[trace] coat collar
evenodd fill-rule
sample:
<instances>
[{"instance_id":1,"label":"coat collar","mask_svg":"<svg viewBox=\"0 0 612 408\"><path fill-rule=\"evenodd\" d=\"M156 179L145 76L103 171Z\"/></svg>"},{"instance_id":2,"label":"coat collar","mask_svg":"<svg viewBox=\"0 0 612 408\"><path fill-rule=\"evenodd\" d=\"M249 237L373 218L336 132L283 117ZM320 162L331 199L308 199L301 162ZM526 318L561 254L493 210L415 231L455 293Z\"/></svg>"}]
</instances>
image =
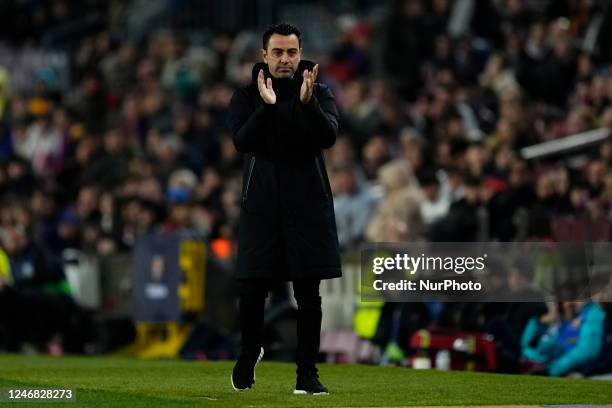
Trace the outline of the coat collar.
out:
<instances>
[{"instance_id":1,"label":"coat collar","mask_svg":"<svg viewBox=\"0 0 612 408\"><path fill-rule=\"evenodd\" d=\"M296 81L302 82L302 74L305 69L312 71L315 65L315 63L311 61L302 59L299 64L296 72L294 76L291 80ZM276 81L279 79L273 77L270 73L267 64L263 62L260 62L255 64L252 70L252 81L256 83L258 74L260 69L264 69L264 77L266 78L271 77L274 83Z\"/></svg>"}]
</instances>

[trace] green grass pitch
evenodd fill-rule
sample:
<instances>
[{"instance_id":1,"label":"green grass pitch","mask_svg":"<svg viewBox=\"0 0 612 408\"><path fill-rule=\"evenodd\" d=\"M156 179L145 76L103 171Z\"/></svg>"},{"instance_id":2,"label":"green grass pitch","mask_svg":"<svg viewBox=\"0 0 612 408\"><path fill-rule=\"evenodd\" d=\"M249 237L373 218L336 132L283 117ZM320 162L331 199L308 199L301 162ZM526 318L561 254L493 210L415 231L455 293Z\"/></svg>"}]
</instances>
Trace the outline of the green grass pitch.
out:
<instances>
[{"instance_id":1,"label":"green grass pitch","mask_svg":"<svg viewBox=\"0 0 612 408\"><path fill-rule=\"evenodd\" d=\"M302 407L306 406L337 407L386 407L438 405L506 405L579 404L612 404L612 383L605 381L457 372L450 372L356 365L320 365L321 381L329 387L331 394L326 396L293 396L292 391L295 384L295 365L264 361L257 367L257 381L253 390L239 393L232 390L229 379L233 362L142 361L128 358L67 356L63 357L9 355L0 353L0 387L65 387L76 388L76 403L63 403L68 407L85 406L167 407L172 406L247 407ZM40 403L20 403L12 406L41 406ZM60 404L44 403L44 407L56 406Z\"/></svg>"}]
</instances>

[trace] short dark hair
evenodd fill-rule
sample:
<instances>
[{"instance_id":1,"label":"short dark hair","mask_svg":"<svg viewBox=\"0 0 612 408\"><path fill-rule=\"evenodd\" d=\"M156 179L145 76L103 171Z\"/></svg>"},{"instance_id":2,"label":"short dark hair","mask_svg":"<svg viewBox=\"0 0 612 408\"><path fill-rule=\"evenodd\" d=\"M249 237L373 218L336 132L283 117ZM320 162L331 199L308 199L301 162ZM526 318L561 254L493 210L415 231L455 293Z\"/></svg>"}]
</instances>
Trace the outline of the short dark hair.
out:
<instances>
[{"instance_id":1,"label":"short dark hair","mask_svg":"<svg viewBox=\"0 0 612 408\"><path fill-rule=\"evenodd\" d=\"M279 23L270 26L263 34L263 49L267 49L268 44L270 37L274 34L279 34L284 36L288 36L292 34L296 35L298 39L298 43L301 48L301 33L297 27L293 25L286 23Z\"/></svg>"}]
</instances>

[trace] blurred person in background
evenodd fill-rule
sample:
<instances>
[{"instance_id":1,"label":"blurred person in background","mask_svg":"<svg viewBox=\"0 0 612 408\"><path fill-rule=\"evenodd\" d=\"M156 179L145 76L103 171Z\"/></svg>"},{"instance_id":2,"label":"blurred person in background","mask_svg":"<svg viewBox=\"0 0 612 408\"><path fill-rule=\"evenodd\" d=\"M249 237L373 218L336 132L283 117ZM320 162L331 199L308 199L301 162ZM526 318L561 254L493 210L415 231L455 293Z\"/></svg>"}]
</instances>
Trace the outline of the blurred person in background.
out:
<instances>
[{"instance_id":1,"label":"blurred person in background","mask_svg":"<svg viewBox=\"0 0 612 408\"><path fill-rule=\"evenodd\" d=\"M424 238L424 227L420 213L418 185L410 167L406 161L396 160L381 167L378 174L378 182L383 191L379 202L368 223L365 233L366 240L370 242L405 242L418 241Z\"/></svg>"},{"instance_id":2,"label":"blurred person in background","mask_svg":"<svg viewBox=\"0 0 612 408\"><path fill-rule=\"evenodd\" d=\"M447 180L440 180L435 172L430 171L426 171L418 178L422 196L420 203L420 212L423 222L427 227L427 231L428 235L435 236L436 232L430 232L442 227L438 224L444 221L448 213L451 203L450 193Z\"/></svg>"},{"instance_id":3,"label":"blurred person in background","mask_svg":"<svg viewBox=\"0 0 612 408\"><path fill-rule=\"evenodd\" d=\"M2 343L7 350L13 352L24 350L47 352L54 348L56 353L63 353L62 344L68 344L72 329L72 319L78 310L70 295L70 291L61 266L57 261L31 240L30 214L22 202L14 201L3 204L2 211L3 215L0 230L0 243L8 259L8 271L3 273L0 294L0 330L4 335Z\"/></svg>"},{"instance_id":4,"label":"blurred person in background","mask_svg":"<svg viewBox=\"0 0 612 408\"><path fill-rule=\"evenodd\" d=\"M357 249L358 243L362 242L364 233L370 218L378 203L378 197L373 188L359 184L357 177L356 165L348 165L342 168L335 169L332 175L333 180L332 185L332 189L334 197L334 208L338 233L338 238L341 251Z\"/></svg>"},{"instance_id":5,"label":"blurred person in background","mask_svg":"<svg viewBox=\"0 0 612 408\"><path fill-rule=\"evenodd\" d=\"M562 302L563 315L558 319L550 322L535 318L530 320L523 333L521 341L523 345L522 355L525 359L533 364L530 368L530 372L537 373L546 373L552 376L564 376L572 372L578 371L598 357L602 346L604 324L606 313L598 300L598 295L587 301L568 301Z\"/></svg>"}]
</instances>

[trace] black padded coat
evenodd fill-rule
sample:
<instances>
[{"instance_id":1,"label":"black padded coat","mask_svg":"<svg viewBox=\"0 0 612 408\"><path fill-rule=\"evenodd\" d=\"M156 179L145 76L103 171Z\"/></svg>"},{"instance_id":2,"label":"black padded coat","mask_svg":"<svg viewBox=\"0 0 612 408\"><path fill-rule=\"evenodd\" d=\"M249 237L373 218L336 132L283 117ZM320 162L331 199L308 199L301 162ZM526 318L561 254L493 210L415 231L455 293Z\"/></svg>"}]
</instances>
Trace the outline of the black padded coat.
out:
<instances>
[{"instance_id":1,"label":"black padded coat","mask_svg":"<svg viewBox=\"0 0 612 408\"><path fill-rule=\"evenodd\" d=\"M236 91L231 100L228 115L228 122L236 149L245 155L241 201L236 278L241 279L259 278L285 281L307 278L329 279L341 276L341 266L332 195L322 152L334 144L338 133L338 112L333 94L325 84L315 83L311 100L307 105L300 102L299 95L303 69L313 70L314 63L302 59L293 79L271 77L266 64L260 63L254 65L251 84ZM257 76L260 69L272 80L277 99L274 105L264 104L257 87Z\"/></svg>"}]
</instances>

